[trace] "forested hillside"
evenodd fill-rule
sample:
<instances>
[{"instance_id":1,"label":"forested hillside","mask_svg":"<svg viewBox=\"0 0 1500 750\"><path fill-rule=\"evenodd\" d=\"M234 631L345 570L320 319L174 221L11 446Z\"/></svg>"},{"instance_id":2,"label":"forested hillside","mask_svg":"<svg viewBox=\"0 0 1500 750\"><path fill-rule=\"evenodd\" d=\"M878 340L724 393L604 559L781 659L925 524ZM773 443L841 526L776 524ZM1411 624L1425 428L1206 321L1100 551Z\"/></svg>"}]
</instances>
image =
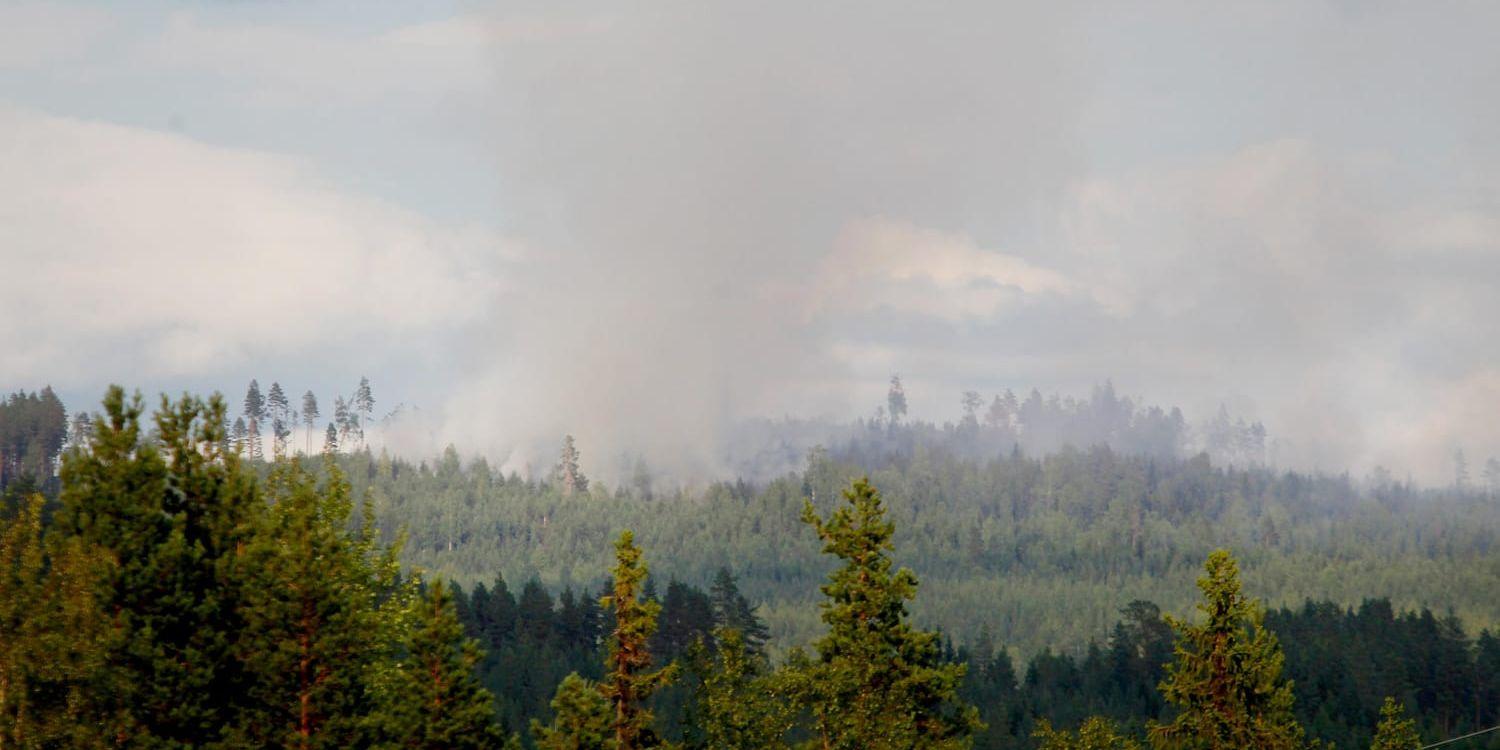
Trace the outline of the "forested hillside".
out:
<instances>
[{"instance_id":1,"label":"forested hillside","mask_svg":"<svg viewBox=\"0 0 1500 750\"><path fill-rule=\"evenodd\" d=\"M1075 651L1106 634L1118 610L1136 598L1154 601L1170 612L1186 608L1197 565L1212 548L1233 548L1244 564L1248 583L1274 604L1296 605L1309 598L1354 606L1369 597L1389 597L1398 610L1423 607L1454 614L1475 630L1500 623L1500 501L1485 492L1421 489L1400 482L1364 487L1344 478L1217 466L1203 456L1183 460L1122 455L1103 447L1034 457L1013 453L978 462L919 447L910 456L894 455L871 467L815 451L804 470L761 485L738 481L668 492L589 481L587 491L568 493L559 483L502 475L481 460L465 461L453 449L431 463L374 457L362 452L340 458L359 493L369 491L386 535L407 531L406 559L469 585L501 574L517 584L536 578L551 589L593 587L607 559L604 543L618 528L634 527L642 544L656 552L659 574L704 587L718 566L729 564L781 644L806 643L817 630L811 591L827 570L797 518L804 498L827 504L849 479L867 473L885 491L902 559L928 583L912 608L918 619L966 642L984 628L1023 659L1045 647Z\"/></svg>"}]
</instances>

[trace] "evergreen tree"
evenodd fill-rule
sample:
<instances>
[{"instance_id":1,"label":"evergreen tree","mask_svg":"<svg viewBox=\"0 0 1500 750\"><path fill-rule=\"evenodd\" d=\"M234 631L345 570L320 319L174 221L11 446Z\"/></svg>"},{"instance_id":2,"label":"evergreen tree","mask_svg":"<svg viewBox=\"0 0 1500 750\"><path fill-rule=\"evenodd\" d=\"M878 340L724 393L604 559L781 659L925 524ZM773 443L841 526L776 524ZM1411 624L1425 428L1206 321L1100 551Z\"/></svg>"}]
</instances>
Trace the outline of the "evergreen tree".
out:
<instances>
[{"instance_id":1,"label":"evergreen tree","mask_svg":"<svg viewBox=\"0 0 1500 750\"><path fill-rule=\"evenodd\" d=\"M505 739L495 719L493 696L479 684L474 670L483 657L477 642L464 637L452 595L440 580L429 587L426 595L418 599L403 646L404 655L394 671L394 677L386 687L385 709L381 712L386 744L392 748L434 750L481 750L501 748Z\"/></svg>"},{"instance_id":2,"label":"evergreen tree","mask_svg":"<svg viewBox=\"0 0 1500 750\"><path fill-rule=\"evenodd\" d=\"M559 461L554 471L554 480L558 485L563 495L570 496L576 493L586 493L588 489L588 481L580 467L580 454L576 447L573 436L569 434L565 436L560 454Z\"/></svg>"},{"instance_id":3,"label":"evergreen tree","mask_svg":"<svg viewBox=\"0 0 1500 750\"><path fill-rule=\"evenodd\" d=\"M164 398L155 418L155 442L142 439L140 396L127 400L121 388L109 388L89 452L70 452L64 462L59 533L100 549L117 561L104 581L103 609L115 614L120 638L108 657L121 688L100 696L125 715L132 741L154 747L186 747L213 743L233 717L244 674L232 656L232 636L241 630L238 552L248 540L252 522L260 506L253 479L234 455L221 453L224 405L217 396L205 402L189 396L172 403Z\"/></svg>"},{"instance_id":4,"label":"evergreen tree","mask_svg":"<svg viewBox=\"0 0 1500 750\"><path fill-rule=\"evenodd\" d=\"M107 748L126 725L99 699L122 687L105 661L117 644L117 632L101 605L99 583L110 576L111 559L101 551L77 537L43 536L43 497L35 495L0 527L0 657L0 747L29 747Z\"/></svg>"},{"instance_id":5,"label":"evergreen tree","mask_svg":"<svg viewBox=\"0 0 1500 750\"><path fill-rule=\"evenodd\" d=\"M1137 741L1121 734L1113 723L1106 718L1095 716L1088 719L1081 725L1076 735L1066 731L1054 730L1046 718L1040 721L1032 737L1038 741L1037 750L1141 750L1141 746Z\"/></svg>"},{"instance_id":6,"label":"evergreen tree","mask_svg":"<svg viewBox=\"0 0 1500 750\"><path fill-rule=\"evenodd\" d=\"M612 724L611 707L601 686L572 672L561 682L550 705L554 715L551 725L545 725L534 718L531 723L531 732L538 750L615 750L619 747Z\"/></svg>"},{"instance_id":7,"label":"evergreen tree","mask_svg":"<svg viewBox=\"0 0 1500 750\"><path fill-rule=\"evenodd\" d=\"M235 644L237 656L250 672L241 712L231 732L235 744L308 750L368 746L382 723L374 685L400 679L384 673L395 658L401 614L409 610L410 587L400 583L396 548L380 549L370 509L365 508L363 526L353 531L348 527L352 508L348 485L335 464L328 460L322 486L296 461L275 467L265 489L273 502L243 555L244 625Z\"/></svg>"},{"instance_id":8,"label":"evergreen tree","mask_svg":"<svg viewBox=\"0 0 1500 750\"><path fill-rule=\"evenodd\" d=\"M307 452L311 453L310 444L311 436L314 432L316 423L321 416L316 395L309 389L302 397L302 420L306 430Z\"/></svg>"},{"instance_id":9,"label":"evergreen tree","mask_svg":"<svg viewBox=\"0 0 1500 750\"><path fill-rule=\"evenodd\" d=\"M353 410L358 415L357 428L359 436L363 439L365 427L370 421L375 403L368 378L362 377L353 397Z\"/></svg>"},{"instance_id":10,"label":"evergreen tree","mask_svg":"<svg viewBox=\"0 0 1500 750\"><path fill-rule=\"evenodd\" d=\"M889 553L894 526L886 520L879 492L863 478L843 493L845 504L824 520L807 501L802 516L824 544L823 551L843 561L820 589L828 599L822 606L822 618L829 632L816 642L818 660L799 659L790 676L810 709L821 746L833 750L969 747L971 733L982 727L975 709L958 699L957 689L964 675L964 666L942 663L938 634L917 630L907 622L907 602L915 596L919 581L909 569L893 570Z\"/></svg>"},{"instance_id":11,"label":"evergreen tree","mask_svg":"<svg viewBox=\"0 0 1500 750\"><path fill-rule=\"evenodd\" d=\"M338 440L340 444L348 445L356 427L355 420L348 403L342 396L335 396L334 423L338 428Z\"/></svg>"},{"instance_id":12,"label":"evergreen tree","mask_svg":"<svg viewBox=\"0 0 1500 750\"><path fill-rule=\"evenodd\" d=\"M251 379L243 403L243 416L248 420L263 420L266 415L266 402L256 379Z\"/></svg>"},{"instance_id":13,"label":"evergreen tree","mask_svg":"<svg viewBox=\"0 0 1500 750\"><path fill-rule=\"evenodd\" d=\"M1390 697L1386 697L1381 710L1381 718L1370 750L1417 750L1422 744L1416 729L1416 721L1404 717L1404 707Z\"/></svg>"},{"instance_id":14,"label":"evergreen tree","mask_svg":"<svg viewBox=\"0 0 1500 750\"><path fill-rule=\"evenodd\" d=\"M291 413L289 401L279 382L273 382L266 400L267 412L272 425L273 447L273 456L280 456L285 454L287 449L286 442L290 435L291 421Z\"/></svg>"},{"instance_id":15,"label":"evergreen tree","mask_svg":"<svg viewBox=\"0 0 1500 750\"><path fill-rule=\"evenodd\" d=\"M780 684L770 671L765 657L750 651L744 637L736 629L721 627L713 631L717 648L711 651L701 640L691 650L688 662L697 681L695 696L695 731L702 738L691 746L708 750L762 750L784 747L783 738L794 723L794 707L789 705L777 694Z\"/></svg>"},{"instance_id":16,"label":"evergreen tree","mask_svg":"<svg viewBox=\"0 0 1500 750\"><path fill-rule=\"evenodd\" d=\"M757 616L748 601L739 591L736 578L727 566L721 566L716 573L710 591L715 627L728 628L738 631L747 651L754 655L763 655L766 643L769 639L769 630Z\"/></svg>"},{"instance_id":17,"label":"evergreen tree","mask_svg":"<svg viewBox=\"0 0 1500 750\"><path fill-rule=\"evenodd\" d=\"M325 433L325 438L323 452L330 455L335 454L339 451L339 435L334 424L330 422Z\"/></svg>"},{"instance_id":18,"label":"evergreen tree","mask_svg":"<svg viewBox=\"0 0 1500 750\"><path fill-rule=\"evenodd\" d=\"M600 686L610 706L612 716L610 726L616 750L657 747L660 743L653 726L654 716L644 704L655 692L675 678L677 671L675 665L652 671L652 656L647 645L656 631L660 604L650 600L642 600L640 594L648 573L641 551L634 543L632 531L622 531L616 545L616 564L612 571L613 585L611 594L601 599L601 606L613 613L614 626L609 641L605 680Z\"/></svg>"},{"instance_id":19,"label":"evergreen tree","mask_svg":"<svg viewBox=\"0 0 1500 750\"><path fill-rule=\"evenodd\" d=\"M1227 551L1219 550L1208 556L1204 576L1197 581L1204 598L1197 608L1207 619L1201 626L1168 617L1177 634L1176 657L1160 687L1163 697L1179 709L1172 723L1150 725L1149 737L1154 748L1176 750L1235 750L1252 747L1267 750L1292 750L1302 745L1303 731L1294 718L1292 686L1281 678L1284 658L1276 636L1263 626L1263 615L1257 602L1242 595L1236 563Z\"/></svg>"},{"instance_id":20,"label":"evergreen tree","mask_svg":"<svg viewBox=\"0 0 1500 750\"><path fill-rule=\"evenodd\" d=\"M230 434L231 449L237 456L244 456L247 449L248 429L243 417L237 417L231 429Z\"/></svg>"}]
</instances>

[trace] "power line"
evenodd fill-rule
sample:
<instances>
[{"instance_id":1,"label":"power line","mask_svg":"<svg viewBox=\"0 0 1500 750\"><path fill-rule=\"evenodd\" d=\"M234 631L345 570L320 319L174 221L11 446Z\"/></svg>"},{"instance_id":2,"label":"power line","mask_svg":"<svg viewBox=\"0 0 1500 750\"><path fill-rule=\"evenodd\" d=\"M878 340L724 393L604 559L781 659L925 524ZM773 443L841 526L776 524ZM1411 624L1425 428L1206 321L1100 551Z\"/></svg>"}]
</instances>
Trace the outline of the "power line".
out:
<instances>
[{"instance_id":1,"label":"power line","mask_svg":"<svg viewBox=\"0 0 1500 750\"><path fill-rule=\"evenodd\" d=\"M1445 740L1432 744L1423 746L1418 750L1428 750L1456 742L1492 732L1500 729L1500 725L1492 727L1461 736Z\"/></svg>"}]
</instances>

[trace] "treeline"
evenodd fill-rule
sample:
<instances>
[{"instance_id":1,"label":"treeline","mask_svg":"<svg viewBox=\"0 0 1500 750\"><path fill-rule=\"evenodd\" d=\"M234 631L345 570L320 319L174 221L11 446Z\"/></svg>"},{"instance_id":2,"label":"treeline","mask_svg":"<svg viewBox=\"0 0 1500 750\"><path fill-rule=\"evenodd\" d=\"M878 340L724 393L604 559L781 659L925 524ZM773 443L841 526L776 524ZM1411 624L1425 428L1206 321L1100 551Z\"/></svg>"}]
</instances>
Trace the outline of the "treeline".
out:
<instances>
[{"instance_id":1,"label":"treeline","mask_svg":"<svg viewBox=\"0 0 1500 750\"><path fill-rule=\"evenodd\" d=\"M1108 380L1094 387L1085 398L1033 389L1020 396L1009 389L988 395L971 389L954 395L961 414L957 420L939 420L909 413L906 387L898 375L892 377L886 401L870 416L843 423L829 420L754 420L741 425L730 435L725 460L739 475L764 481L799 466L808 449L824 445L833 456L873 469L909 458L919 451L941 452L970 460L982 460L1019 450L1031 455L1045 455L1070 447L1106 446L1117 453L1163 459L1179 459L1202 453L1219 465L1253 466L1267 463L1272 442L1263 424L1233 416L1223 406L1210 418L1191 423L1178 407L1152 405L1119 394ZM623 466L617 475L629 477L636 467Z\"/></svg>"},{"instance_id":2,"label":"treeline","mask_svg":"<svg viewBox=\"0 0 1500 750\"><path fill-rule=\"evenodd\" d=\"M13 484L23 481L28 488L51 489L57 459L68 436L67 414L62 403L49 386L37 393L17 392L0 399L0 495Z\"/></svg>"}]
</instances>

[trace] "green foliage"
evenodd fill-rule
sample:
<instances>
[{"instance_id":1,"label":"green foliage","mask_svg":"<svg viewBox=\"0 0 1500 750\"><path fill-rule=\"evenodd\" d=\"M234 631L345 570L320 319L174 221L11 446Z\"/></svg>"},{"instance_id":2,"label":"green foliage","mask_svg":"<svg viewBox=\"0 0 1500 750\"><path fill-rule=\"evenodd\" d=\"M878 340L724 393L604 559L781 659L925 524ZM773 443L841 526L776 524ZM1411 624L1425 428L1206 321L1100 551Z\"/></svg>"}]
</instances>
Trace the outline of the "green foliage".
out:
<instances>
[{"instance_id":1,"label":"green foliage","mask_svg":"<svg viewBox=\"0 0 1500 750\"><path fill-rule=\"evenodd\" d=\"M63 405L51 388L47 387L35 393L18 392L0 399L0 493L16 483L25 481L50 487L57 457L62 449L68 432L66 413Z\"/></svg>"},{"instance_id":2,"label":"green foliage","mask_svg":"<svg viewBox=\"0 0 1500 750\"><path fill-rule=\"evenodd\" d=\"M765 658L750 649L743 635L735 629L722 627L714 630L716 649L711 650L701 639L691 651L689 659L690 669L697 682L694 711L695 737L688 747L705 750L762 750L785 747L784 738L794 723L794 707L788 703L782 689L782 680L772 673Z\"/></svg>"},{"instance_id":3,"label":"green foliage","mask_svg":"<svg viewBox=\"0 0 1500 750\"><path fill-rule=\"evenodd\" d=\"M244 706L232 731L236 742L260 747L339 748L368 744L384 717L377 714L378 698L373 684L402 677L382 673L394 662L402 617L409 607L410 585L399 583L396 549L383 549L375 542L372 526L350 531L351 505L347 483L331 463L322 487L297 461L276 466L266 486L271 503L257 532L247 545L241 563L244 625L234 651L249 673Z\"/></svg>"},{"instance_id":4,"label":"green foliage","mask_svg":"<svg viewBox=\"0 0 1500 750\"><path fill-rule=\"evenodd\" d=\"M1370 750L1417 750L1422 744L1416 729L1416 721L1405 717L1405 708L1390 697L1386 697L1381 709L1381 718Z\"/></svg>"},{"instance_id":5,"label":"green foliage","mask_svg":"<svg viewBox=\"0 0 1500 750\"><path fill-rule=\"evenodd\" d=\"M125 715L125 732L134 742L161 747L199 746L219 740L220 729L233 721L233 702L244 676L232 654L234 638L244 624L236 604L240 589L236 571L238 552L247 541L258 500L253 481L234 456L224 454L223 403L217 397L206 402L190 397L162 404L155 417L155 440L145 441L140 428L141 402L114 386L104 398L104 412L87 450L69 452L64 462L59 532L107 555L117 562L105 572L103 608L115 615L121 636L107 658L120 690L99 696Z\"/></svg>"},{"instance_id":6,"label":"green foliage","mask_svg":"<svg viewBox=\"0 0 1500 750\"><path fill-rule=\"evenodd\" d=\"M493 696L481 686L475 670L483 655L476 641L466 638L454 608L454 596L440 580L414 603L400 658L384 690L381 718L384 747L417 750L483 750L500 748L506 739L496 723Z\"/></svg>"},{"instance_id":7,"label":"green foliage","mask_svg":"<svg viewBox=\"0 0 1500 750\"><path fill-rule=\"evenodd\" d=\"M1253 747L1268 750L1294 750L1302 745L1303 731L1293 715L1293 692L1281 675L1284 658L1275 635L1263 627L1263 615L1257 602L1242 595L1237 564L1227 551L1219 550L1210 555L1198 584L1204 598L1198 609L1207 620L1200 625L1169 617L1178 637L1175 660L1160 688L1164 698L1178 708L1178 715L1168 724L1152 724L1149 734L1153 747L1188 750L1234 750Z\"/></svg>"},{"instance_id":8,"label":"green foliage","mask_svg":"<svg viewBox=\"0 0 1500 750\"><path fill-rule=\"evenodd\" d=\"M601 687L612 708L613 717L611 725L617 750L630 750L658 746L660 741L653 727L653 713L641 704L663 686L675 679L678 669L673 665L652 671L653 658L647 645L656 631L661 605L653 600L642 600L640 594L649 573L640 549L635 545L632 532L624 530L615 545L616 564L612 571L612 594L601 598L601 606L613 613L614 627L609 639L608 655L605 662L606 677Z\"/></svg>"},{"instance_id":9,"label":"green foliage","mask_svg":"<svg viewBox=\"0 0 1500 750\"><path fill-rule=\"evenodd\" d=\"M894 526L886 520L879 493L865 479L855 481L844 494L845 503L824 520L809 501L804 505L803 518L824 544L823 550L843 562L821 589L827 599L821 610L829 632L815 644L819 658L790 665L794 689L801 695L813 717L814 731L822 747L843 750L890 748L968 748L971 733L981 727L976 710L960 701L956 692L965 668L940 662L938 634L918 630L907 622L906 603L917 594L917 576L905 568L893 570L889 553Z\"/></svg>"},{"instance_id":10,"label":"green foliage","mask_svg":"<svg viewBox=\"0 0 1500 750\"><path fill-rule=\"evenodd\" d=\"M614 750L618 747L612 722L611 706L599 685L572 672L562 681L551 704L554 719L549 726L533 719L531 723L531 732L538 750Z\"/></svg>"},{"instance_id":11,"label":"green foliage","mask_svg":"<svg viewBox=\"0 0 1500 750\"><path fill-rule=\"evenodd\" d=\"M1041 720L1033 736L1038 742L1037 750L1141 750L1141 745L1135 740L1119 733L1117 727L1108 719L1095 716L1088 719L1082 724L1076 734L1063 730L1054 730L1049 722Z\"/></svg>"},{"instance_id":12,"label":"green foliage","mask_svg":"<svg viewBox=\"0 0 1500 750\"><path fill-rule=\"evenodd\" d=\"M0 642L0 747L107 747L121 723L101 706L98 697L120 687L105 660L115 645L117 632L100 606L97 582L109 574L110 558L75 537L43 536L42 496L35 496L0 528Z\"/></svg>"}]
</instances>

